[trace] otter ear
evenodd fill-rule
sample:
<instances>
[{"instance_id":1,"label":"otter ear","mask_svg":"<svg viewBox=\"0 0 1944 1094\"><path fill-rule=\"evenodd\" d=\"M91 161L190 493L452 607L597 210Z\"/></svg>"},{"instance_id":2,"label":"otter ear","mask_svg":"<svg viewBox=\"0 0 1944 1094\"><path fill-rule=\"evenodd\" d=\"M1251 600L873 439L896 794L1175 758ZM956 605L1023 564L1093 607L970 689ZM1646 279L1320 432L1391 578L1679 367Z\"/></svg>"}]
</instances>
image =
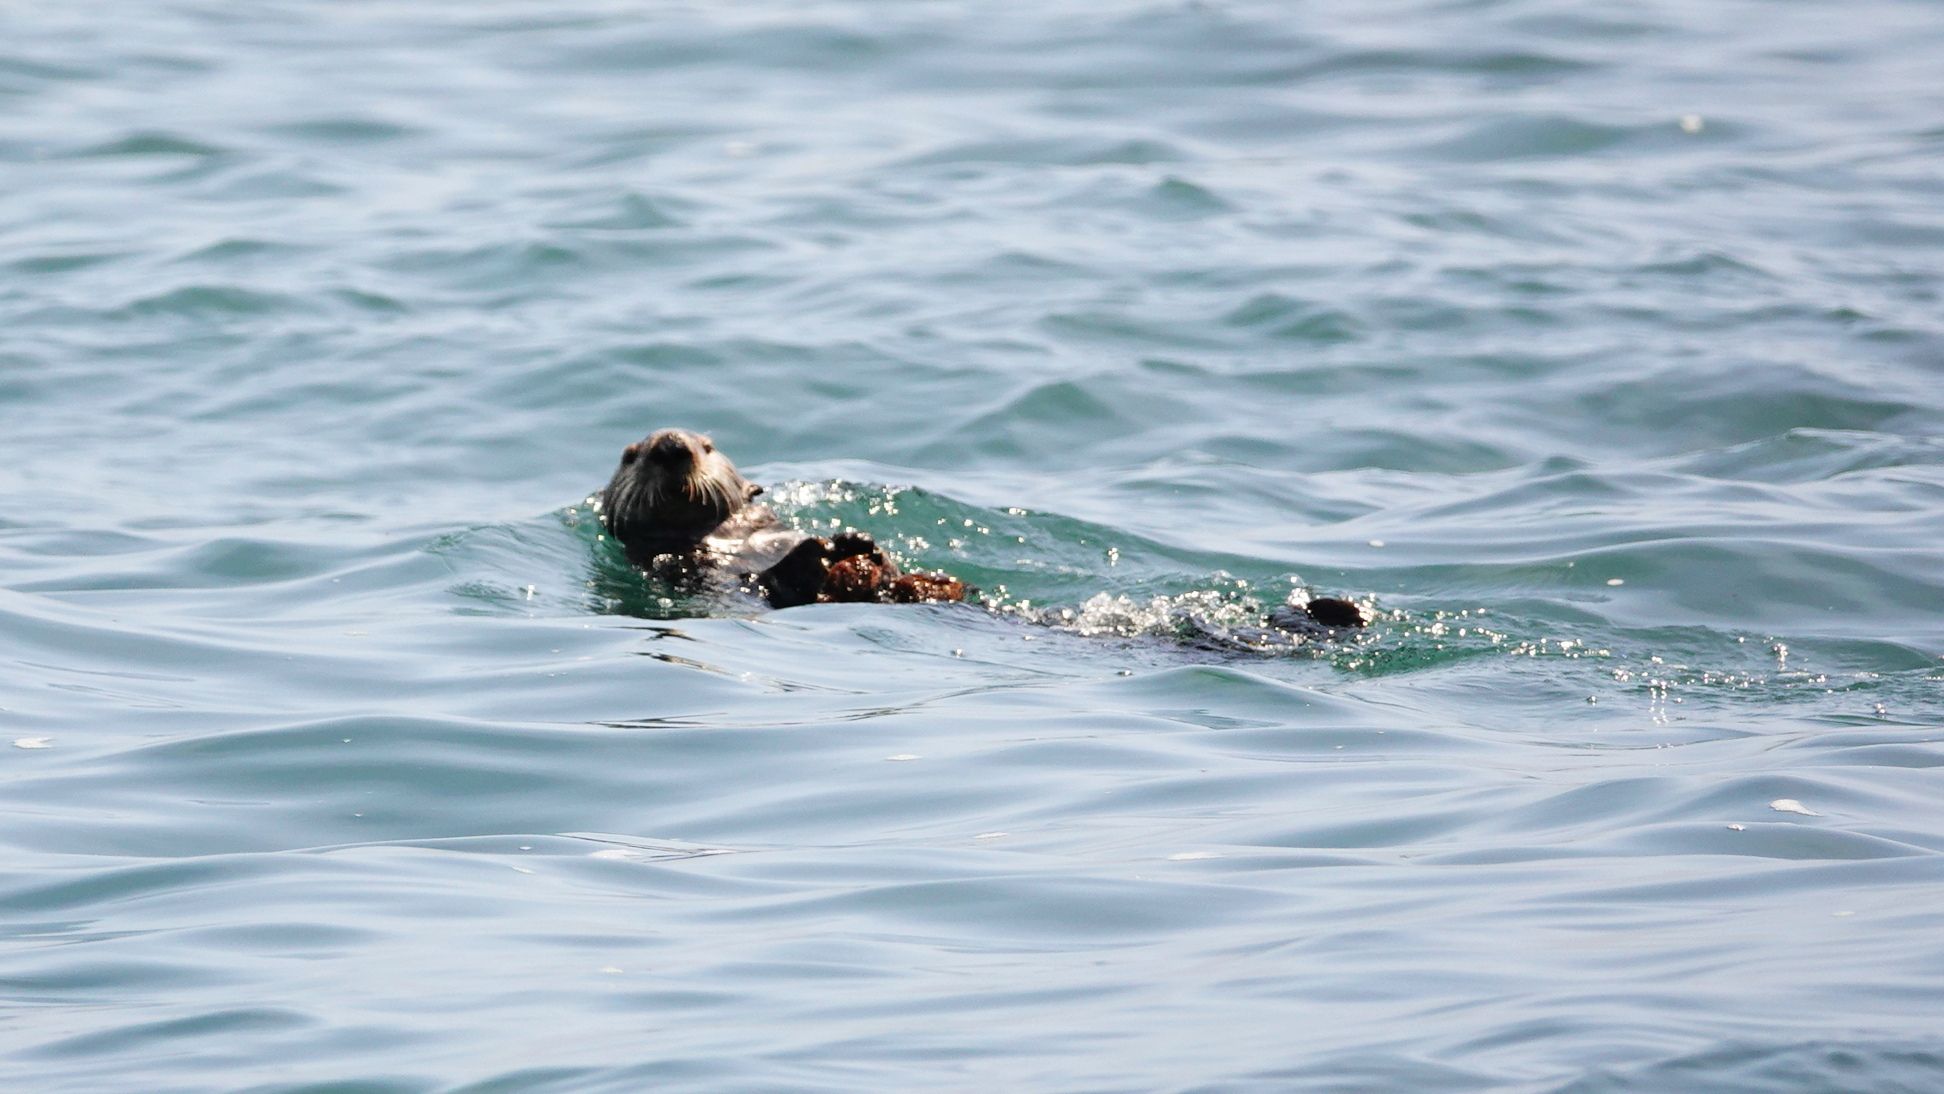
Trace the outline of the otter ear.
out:
<instances>
[{"instance_id":1,"label":"otter ear","mask_svg":"<svg viewBox=\"0 0 1944 1094\"><path fill-rule=\"evenodd\" d=\"M745 496L745 500L752 499L764 493L764 488L759 485L751 483L746 485Z\"/></svg>"},{"instance_id":2,"label":"otter ear","mask_svg":"<svg viewBox=\"0 0 1944 1094\"><path fill-rule=\"evenodd\" d=\"M623 451L620 462L624 465L633 463L639 456L641 447L639 443L635 443L627 446Z\"/></svg>"}]
</instances>

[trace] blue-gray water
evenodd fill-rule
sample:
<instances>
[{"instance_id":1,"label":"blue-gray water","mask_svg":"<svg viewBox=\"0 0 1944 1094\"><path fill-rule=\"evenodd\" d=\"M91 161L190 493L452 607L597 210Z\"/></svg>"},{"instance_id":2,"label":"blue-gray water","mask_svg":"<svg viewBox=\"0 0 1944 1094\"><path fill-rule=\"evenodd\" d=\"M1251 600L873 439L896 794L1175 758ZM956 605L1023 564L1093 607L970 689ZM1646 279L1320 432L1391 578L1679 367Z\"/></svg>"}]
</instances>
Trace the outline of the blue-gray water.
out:
<instances>
[{"instance_id":1,"label":"blue-gray water","mask_svg":"<svg viewBox=\"0 0 1944 1094\"><path fill-rule=\"evenodd\" d=\"M1924 0L1607 5L1535 0L1350 3L521 3L27 3L0 19L0 1086L31 1091L832 1089L1937 1090L1944 1072L1944 18ZM707 429L804 524L850 523L980 584L1003 608L825 606L764 615L659 599L598 536L582 505L626 443L661 424ZM1258 654L1179 642L1182 620L1234 621L1310 588L1365 598L1383 615L1363 640Z\"/></svg>"}]
</instances>

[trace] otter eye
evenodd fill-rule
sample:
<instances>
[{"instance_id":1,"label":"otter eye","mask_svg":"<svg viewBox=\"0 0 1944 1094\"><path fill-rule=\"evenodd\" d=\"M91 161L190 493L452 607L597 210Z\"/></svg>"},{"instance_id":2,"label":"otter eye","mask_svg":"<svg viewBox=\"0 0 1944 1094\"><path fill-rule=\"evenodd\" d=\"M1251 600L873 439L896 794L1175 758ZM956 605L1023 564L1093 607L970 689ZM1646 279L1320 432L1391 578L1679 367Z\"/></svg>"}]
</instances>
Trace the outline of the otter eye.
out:
<instances>
[{"instance_id":1,"label":"otter eye","mask_svg":"<svg viewBox=\"0 0 1944 1094\"><path fill-rule=\"evenodd\" d=\"M712 442L704 439L701 446L705 453L714 453L714 447Z\"/></svg>"}]
</instances>

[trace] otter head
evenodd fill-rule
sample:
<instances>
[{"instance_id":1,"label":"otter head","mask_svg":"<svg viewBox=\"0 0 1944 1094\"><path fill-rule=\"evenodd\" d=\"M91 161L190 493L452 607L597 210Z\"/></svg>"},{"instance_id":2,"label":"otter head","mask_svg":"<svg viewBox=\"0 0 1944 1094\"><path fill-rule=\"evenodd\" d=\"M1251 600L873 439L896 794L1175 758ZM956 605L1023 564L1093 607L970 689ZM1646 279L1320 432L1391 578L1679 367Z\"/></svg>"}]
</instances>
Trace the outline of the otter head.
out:
<instances>
[{"instance_id":1,"label":"otter head","mask_svg":"<svg viewBox=\"0 0 1944 1094\"><path fill-rule=\"evenodd\" d=\"M624 449L617 469L602 495L602 518L608 529L634 557L689 551L761 491L744 480L727 458L716 451L709 437L678 429L664 429Z\"/></svg>"}]
</instances>

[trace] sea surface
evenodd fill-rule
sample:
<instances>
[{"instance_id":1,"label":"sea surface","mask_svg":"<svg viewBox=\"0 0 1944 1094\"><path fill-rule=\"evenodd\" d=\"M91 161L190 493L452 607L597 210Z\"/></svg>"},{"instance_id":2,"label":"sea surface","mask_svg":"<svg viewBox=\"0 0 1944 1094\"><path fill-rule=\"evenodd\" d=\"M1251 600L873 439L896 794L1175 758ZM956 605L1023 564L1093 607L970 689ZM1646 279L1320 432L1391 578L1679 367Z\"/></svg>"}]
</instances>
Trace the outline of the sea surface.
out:
<instances>
[{"instance_id":1,"label":"sea surface","mask_svg":"<svg viewBox=\"0 0 1944 1094\"><path fill-rule=\"evenodd\" d=\"M0 33L0 1089L29 1092L625 1092L660 1090L1938 1091L1944 1077L1944 10L1931 0L1160 2L114 1L7 5ZM624 445L668 424L704 430L804 529L857 528L984 591L980 605L758 607L661 587L628 566L588 505ZM1317 593L1356 597L1377 621L1343 640L1260 641L1264 612Z\"/></svg>"}]
</instances>

